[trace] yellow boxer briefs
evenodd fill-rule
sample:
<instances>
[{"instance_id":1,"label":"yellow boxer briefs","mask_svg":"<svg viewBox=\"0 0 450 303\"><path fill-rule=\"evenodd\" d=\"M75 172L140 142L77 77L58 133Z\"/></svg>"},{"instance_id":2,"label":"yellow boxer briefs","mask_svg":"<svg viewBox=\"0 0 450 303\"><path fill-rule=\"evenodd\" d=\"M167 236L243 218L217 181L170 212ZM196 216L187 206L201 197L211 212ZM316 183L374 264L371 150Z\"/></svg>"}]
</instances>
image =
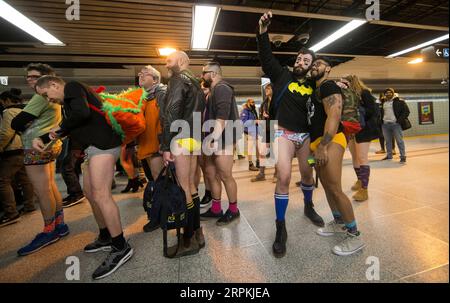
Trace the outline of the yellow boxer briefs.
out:
<instances>
[{"instance_id":1,"label":"yellow boxer briefs","mask_svg":"<svg viewBox=\"0 0 450 303\"><path fill-rule=\"evenodd\" d=\"M196 140L192 138L184 138L182 139L177 139L176 142L180 147L192 153L193 152L195 152L201 150L201 143Z\"/></svg>"},{"instance_id":2,"label":"yellow boxer briefs","mask_svg":"<svg viewBox=\"0 0 450 303\"><path fill-rule=\"evenodd\" d=\"M342 146L344 149L345 150L347 146L347 140L344 134L345 133L339 132L333 137L332 142L336 143ZM320 137L310 144L310 148L313 153L316 150L322 139L322 137Z\"/></svg>"}]
</instances>

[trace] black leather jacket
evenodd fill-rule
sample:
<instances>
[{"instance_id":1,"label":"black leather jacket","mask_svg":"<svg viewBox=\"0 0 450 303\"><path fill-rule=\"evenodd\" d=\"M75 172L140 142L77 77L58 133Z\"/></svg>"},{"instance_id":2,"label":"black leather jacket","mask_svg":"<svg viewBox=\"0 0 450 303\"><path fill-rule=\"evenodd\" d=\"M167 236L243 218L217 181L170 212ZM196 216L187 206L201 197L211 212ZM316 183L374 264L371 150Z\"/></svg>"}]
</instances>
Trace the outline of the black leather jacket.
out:
<instances>
[{"instance_id":1,"label":"black leather jacket","mask_svg":"<svg viewBox=\"0 0 450 303\"><path fill-rule=\"evenodd\" d=\"M174 132L170 132L171 123L177 120L185 120L189 124L190 130L189 135L182 136L186 138L193 136L193 113L198 112L200 116L205 107L205 96L198 81L190 71L184 71L179 74L173 75L170 79L167 88L166 99L164 103L163 118L163 135L161 147L161 151L170 151L170 143L173 137L178 134L181 130Z\"/></svg>"}]
</instances>

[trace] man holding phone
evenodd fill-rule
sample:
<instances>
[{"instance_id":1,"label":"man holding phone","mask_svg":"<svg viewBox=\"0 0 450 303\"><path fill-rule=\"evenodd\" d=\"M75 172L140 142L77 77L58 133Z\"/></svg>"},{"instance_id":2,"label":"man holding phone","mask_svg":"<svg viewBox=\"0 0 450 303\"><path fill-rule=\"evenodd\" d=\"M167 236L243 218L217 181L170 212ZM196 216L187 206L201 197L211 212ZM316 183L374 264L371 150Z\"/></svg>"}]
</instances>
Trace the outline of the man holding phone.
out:
<instances>
[{"instance_id":1,"label":"man holding phone","mask_svg":"<svg viewBox=\"0 0 450 303\"><path fill-rule=\"evenodd\" d=\"M46 76L39 79L36 84L36 92L50 102L63 105L64 118L60 126L51 130L50 133L33 140L33 147L40 152L44 151L44 143L69 134L85 148L85 168L83 172L83 188L86 196L91 204L96 221L99 227L99 236L94 242L87 245L83 250L87 253L102 251L111 251L106 259L95 271L92 275L93 279L101 279L111 274L132 257L133 249L124 238L119 210L111 194L111 186L114 174L114 168L121 151L121 137L115 133L107 122L103 115L90 110L88 103L101 109L102 103L100 97L87 86L79 82L73 81L66 83L59 77L51 76Z\"/></svg>"},{"instance_id":2,"label":"man holding phone","mask_svg":"<svg viewBox=\"0 0 450 303\"><path fill-rule=\"evenodd\" d=\"M272 12L268 11L259 19L259 33L257 37L259 55L263 71L270 79L273 84L273 100L270 107L269 116L278 120L275 133L275 152L277 160L276 168L277 172L277 183L274 196L276 213L276 238L273 244L273 252L276 257L283 257L286 251L287 232L285 225L285 215L289 199L289 185L291 177L292 159L297 158L301 175L301 187L304 197L304 213L316 226L323 226L325 221L315 212L312 198L314 186L313 171L307 161L310 151L309 146L310 142L309 135L310 117L313 110L311 98L314 92L315 83L306 76L316 55L313 51L303 48L299 51L292 72L287 68L281 65L272 53L268 32L268 28L272 18Z\"/></svg>"}]
</instances>

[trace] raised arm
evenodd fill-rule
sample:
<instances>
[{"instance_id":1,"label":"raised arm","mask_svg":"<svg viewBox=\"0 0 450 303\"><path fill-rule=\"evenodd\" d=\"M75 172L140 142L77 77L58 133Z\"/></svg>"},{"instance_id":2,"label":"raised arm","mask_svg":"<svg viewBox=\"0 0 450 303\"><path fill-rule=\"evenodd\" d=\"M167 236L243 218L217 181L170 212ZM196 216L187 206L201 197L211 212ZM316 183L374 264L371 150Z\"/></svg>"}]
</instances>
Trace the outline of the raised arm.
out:
<instances>
[{"instance_id":1,"label":"raised arm","mask_svg":"<svg viewBox=\"0 0 450 303\"><path fill-rule=\"evenodd\" d=\"M269 37L267 30L270 23L270 19L272 18L272 13L273 12L269 11L262 16L259 21L259 25L260 29L257 38L258 52L261 63L262 68L264 72L272 81L272 82L276 82L282 73L283 68L277 59L273 55L270 42Z\"/></svg>"}]
</instances>

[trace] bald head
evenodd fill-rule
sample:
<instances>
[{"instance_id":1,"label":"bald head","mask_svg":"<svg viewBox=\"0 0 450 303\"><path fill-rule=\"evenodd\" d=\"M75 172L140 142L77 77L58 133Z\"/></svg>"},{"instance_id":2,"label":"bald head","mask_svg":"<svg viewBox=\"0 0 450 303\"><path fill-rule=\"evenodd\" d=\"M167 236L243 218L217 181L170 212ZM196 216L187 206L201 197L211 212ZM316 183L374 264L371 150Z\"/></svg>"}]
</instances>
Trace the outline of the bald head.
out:
<instances>
[{"instance_id":1,"label":"bald head","mask_svg":"<svg viewBox=\"0 0 450 303\"><path fill-rule=\"evenodd\" d=\"M174 72L175 73L180 73L180 72L188 69L189 67L190 60L188 56L185 52L181 51L175 51L167 57L166 66L168 70L169 74L169 76L172 76Z\"/></svg>"}]
</instances>

